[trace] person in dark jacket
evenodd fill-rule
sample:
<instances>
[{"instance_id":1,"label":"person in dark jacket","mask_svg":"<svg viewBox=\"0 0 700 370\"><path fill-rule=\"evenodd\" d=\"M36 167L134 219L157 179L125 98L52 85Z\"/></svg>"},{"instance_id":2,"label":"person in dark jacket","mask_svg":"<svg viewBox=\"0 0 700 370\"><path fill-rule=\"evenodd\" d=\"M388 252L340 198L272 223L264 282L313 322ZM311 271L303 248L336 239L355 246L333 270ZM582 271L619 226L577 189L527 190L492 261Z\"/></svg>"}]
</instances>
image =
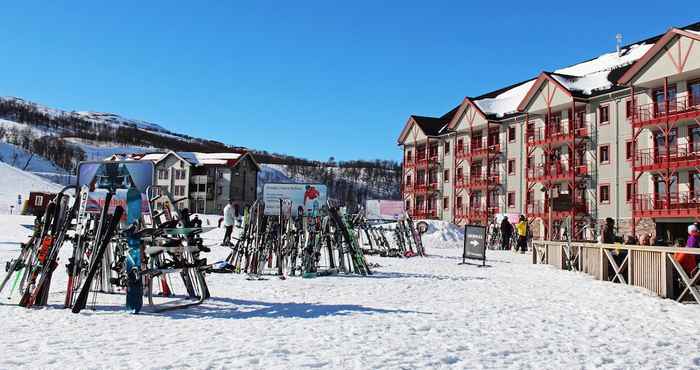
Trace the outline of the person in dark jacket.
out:
<instances>
[{"instance_id":1,"label":"person in dark jacket","mask_svg":"<svg viewBox=\"0 0 700 370\"><path fill-rule=\"evenodd\" d=\"M613 244L615 243L617 238L616 237L614 227L615 222L612 218L608 217L605 221L605 225L603 226L602 235L602 242L608 244Z\"/></svg>"},{"instance_id":2,"label":"person in dark jacket","mask_svg":"<svg viewBox=\"0 0 700 370\"><path fill-rule=\"evenodd\" d=\"M512 237L513 231L513 227L509 220L507 216L503 218L500 226L501 236L501 250L505 250L509 249L510 241Z\"/></svg>"}]
</instances>

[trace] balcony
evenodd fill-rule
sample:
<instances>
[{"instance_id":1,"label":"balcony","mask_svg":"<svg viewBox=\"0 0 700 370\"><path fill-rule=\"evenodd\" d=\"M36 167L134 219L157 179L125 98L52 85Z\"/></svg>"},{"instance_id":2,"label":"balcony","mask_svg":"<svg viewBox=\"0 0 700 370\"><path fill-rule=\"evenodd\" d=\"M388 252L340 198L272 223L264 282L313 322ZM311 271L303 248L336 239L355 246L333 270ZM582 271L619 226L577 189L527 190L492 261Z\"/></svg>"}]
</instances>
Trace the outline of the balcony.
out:
<instances>
[{"instance_id":1,"label":"balcony","mask_svg":"<svg viewBox=\"0 0 700 370\"><path fill-rule=\"evenodd\" d=\"M406 194L411 194L415 192L415 188L412 182L408 184L405 184L403 187L403 193Z\"/></svg>"},{"instance_id":2,"label":"balcony","mask_svg":"<svg viewBox=\"0 0 700 370\"><path fill-rule=\"evenodd\" d=\"M546 218L548 209L545 205L545 203L542 199L537 201L532 201L526 205L526 213L527 217L532 218Z\"/></svg>"},{"instance_id":3,"label":"balcony","mask_svg":"<svg viewBox=\"0 0 700 370\"><path fill-rule=\"evenodd\" d=\"M633 110L631 119L634 128L641 128L661 124L665 124L666 122L673 123L684 120L692 119L700 117L700 96L696 95L684 95L668 101L649 103L636 106Z\"/></svg>"},{"instance_id":4,"label":"balcony","mask_svg":"<svg viewBox=\"0 0 700 370\"><path fill-rule=\"evenodd\" d=\"M488 209L481 205L477 207L473 207L469 209L469 220L478 220L486 222L490 218L492 218L495 214L499 213L499 207L489 207Z\"/></svg>"},{"instance_id":5,"label":"balcony","mask_svg":"<svg viewBox=\"0 0 700 370\"><path fill-rule=\"evenodd\" d=\"M670 197L665 194L637 194L635 198L634 211L635 217L660 217L683 218L695 218L700 217L700 193L688 191L684 192L678 192L670 193Z\"/></svg>"},{"instance_id":6,"label":"balcony","mask_svg":"<svg viewBox=\"0 0 700 370\"><path fill-rule=\"evenodd\" d=\"M484 174L480 174L466 178L465 182L467 187L471 189L484 189L500 185L500 178L498 174L492 174L488 177Z\"/></svg>"},{"instance_id":7,"label":"balcony","mask_svg":"<svg viewBox=\"0 0 700 370\"><path fill-rule=\"evenodd\" d=\"M438 190L438 182L427 183L416 183L414 187L414 192L419 194L422 193L426 193L433 192Z\"/></svg>"},{"instance_id":8,"label":"balcony","mask_svg":"<svg viewBox=\"0 0 700 370\"><path fill-rule=\"evenodd\" d=\"M545 164L540 164L533 168L528 168L526 173L528 182L539 182L543 183L554 182L561 182L570 180L574 177L579 176L584 176L588 175L588 166L586 162L581 162L573 168L569 166L567 162L555 162L557 163Z\"/></svg>"},{"instance_id":9,"label":"balcony","mask_svg":"<svg viewBox=\"0 0 700 370\"><path fill-rule=\"evenodd\" d=\"M664 148L656 149L641 149L636 151L634 161L634 167L635 171L645 172L647 171L651 172L665 170L668 168L676 170L679 169L700 167L700 143L692 145L684 144L672 147L667 152Z\"/></svg>"},{"instance_id":10,"label":"balcony","mask_svg":"<svg viewBox=\"0 0 700 370\"><path fill-rule=\"evenodd\" d=\"M411 213L411 217L414 219L437 219L437 210L434 209L430 210L420 210L414 209Z\"/></svg>"},{"instance_id":11,"label":"balcony","mask_svg":"<svg viewBox=\"0 0 700 370\"><path fill-rule=\"evenodd\" d=\"M484 142L474 144L473 142L470 147L470 151L466 155L470 158L477 158L484 157L491 154L496 154L500 153L501 149L500 147L500 143L496 142L489 143L488 146L485 140Z\"/></svg>"},{"instance_id":12,"label":"balcony","mask_svg":"<svg viewBox=\"0 0 700 370\"><path fill-rule=\"evenodd\" d=\"M588 138L588 126L586 121L581 119L575 119L573 127L569 127L563 123L557 120L552 120L543 127L528 129L527 134L527 141L529 146L540 146L545 145L560 144L574 141L580 139Z\"/></svg>"}]
</instances>

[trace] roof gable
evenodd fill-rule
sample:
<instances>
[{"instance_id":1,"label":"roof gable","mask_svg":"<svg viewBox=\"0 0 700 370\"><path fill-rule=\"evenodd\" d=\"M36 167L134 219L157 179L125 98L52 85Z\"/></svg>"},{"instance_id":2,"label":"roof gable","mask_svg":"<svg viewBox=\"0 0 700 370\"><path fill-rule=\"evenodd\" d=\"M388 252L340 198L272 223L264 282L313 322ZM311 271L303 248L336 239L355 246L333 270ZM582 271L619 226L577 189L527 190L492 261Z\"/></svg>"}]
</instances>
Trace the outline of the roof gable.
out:
<instances>
[{"instance_id":1,"label":"roof gable","mask_svg":"<svg viewBox=\"0 0 700 370\"><path fill-rule=\"evenodd\" d=\"M557 89L559 89L568 95L573 96L570 90L569 90L547 72L541 72L540 74L523 99L518 106L518 111L522 112L526 110L527 108L540 92L546 93L545 100L549 104L552 100ZM548 82L547 91L540 91L545 83ZM549 89L550 84L554 85L556 89Z\"/></svg>"},{"instance_id":2,"label":"roof gable","mask_svg":"<svg viewBox=\"0 0 700 370\"><path fill-rule=\"evenodd\" d=\"M695 42L700 41L700 34L696 31L684 30L675 28L671 28L657 41L655 45L651 48L624 73L617 81L619 84L626 85L632 82L655 58L660 53L666 51L669 44L677 38L685 37L691 41L684 55L680 42L678 44L678 53L675 57L669 53L669 58L672 58L676 68L680 70L678 73L682 72Z\"/></svg>"}]
</instances>

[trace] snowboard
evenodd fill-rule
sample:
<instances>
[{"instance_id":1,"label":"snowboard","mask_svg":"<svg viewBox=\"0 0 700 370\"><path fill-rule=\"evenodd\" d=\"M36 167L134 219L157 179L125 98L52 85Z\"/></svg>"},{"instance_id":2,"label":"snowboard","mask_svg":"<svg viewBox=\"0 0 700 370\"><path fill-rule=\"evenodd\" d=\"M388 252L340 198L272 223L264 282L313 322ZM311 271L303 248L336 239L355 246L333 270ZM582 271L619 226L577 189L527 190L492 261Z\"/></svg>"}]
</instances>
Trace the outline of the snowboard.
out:
<instances>
[{"instance_id":1,"label":"snowboard","mask_svg":"<svg viewBox=\"0 0 700 370\"><path fill-rule=\"evenodd\" d=\"M127 192L127 237L128 251L126 261L127 284L126 307L133 310L135 314L139 313L143 304L143 285L141 281L141 239L137 232L137 224L141 217L142 211L141 207L142 203L141 193L136 188L132 187Z\"/></svg>"}]
</instances>

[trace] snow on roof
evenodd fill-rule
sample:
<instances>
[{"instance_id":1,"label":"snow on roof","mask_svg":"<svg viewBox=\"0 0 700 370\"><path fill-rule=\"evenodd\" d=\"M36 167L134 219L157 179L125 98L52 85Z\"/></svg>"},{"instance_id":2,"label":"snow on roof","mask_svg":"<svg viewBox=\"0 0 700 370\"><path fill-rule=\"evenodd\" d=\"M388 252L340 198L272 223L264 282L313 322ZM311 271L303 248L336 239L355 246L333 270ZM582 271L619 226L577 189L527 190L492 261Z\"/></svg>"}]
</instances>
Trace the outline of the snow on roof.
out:
<instances>
[{"instance_id":1,"label":"snow on roof","mask_svg":"<svg viewBox=\"0 0 700 370\"><path fill-rule=\"evenodd\" d=\"M173 152L191 164L196 166L203 165L226 165L231 160L235 160L240 158L243 155L239 153L211 153L189 152ZM165 157L168 153L151 153L143 156L140 160L148 160L156 162Z\"/></svg>"},{"instance_id":2,"label":"snow on roof","mask_svg":"<svg viewBox=\"0 0 700 370\"><path fill-rule=\"evenodd\" d=\"M611 88L613 84L608 79L609 71L600 71L582 77L572 76L566 76L555 74L551 74L551 77L571 91L580 91L589 96L594 90L603 90Z\"/></svg>"},{"instance_id":3,"label":"snow on roof","mask_svg":"<svg viewBox=\"0 0 700 370\"><path fill-rule=\"evenodd\" d=\"M156 162L163 158L166 154L164 153L149 153L151 154L147 154L140 158L140 160L148 160Z\"/></svg>"},{"instance_id":4,"label":"snow on roof","mask_svg":"<svg viewBox=\"0 0 700 370\"><path fill-rule=\"evenodd\" d=\"M647 51L653 47L653 44L635 44L623 49L619 57L617 52L608 53L591 60L553 71L556 73L577 76L583 76L603 71L610 71L616 68L631 64L642 57Z\"/></svg>"},{"instance_id":5,"label":"snow on roof","mask_svg":"<svg viewBox=\"0 0 700 370\"><path fill-rule=\"evenodd\" d=\"M506 114L516 112L519 104L536 81L532 80L525 83L521 84L498 95L494 98L486 98L473 101L485 114L494 114L498 117L502 117Z\"/></svg>"}]
</instances>

